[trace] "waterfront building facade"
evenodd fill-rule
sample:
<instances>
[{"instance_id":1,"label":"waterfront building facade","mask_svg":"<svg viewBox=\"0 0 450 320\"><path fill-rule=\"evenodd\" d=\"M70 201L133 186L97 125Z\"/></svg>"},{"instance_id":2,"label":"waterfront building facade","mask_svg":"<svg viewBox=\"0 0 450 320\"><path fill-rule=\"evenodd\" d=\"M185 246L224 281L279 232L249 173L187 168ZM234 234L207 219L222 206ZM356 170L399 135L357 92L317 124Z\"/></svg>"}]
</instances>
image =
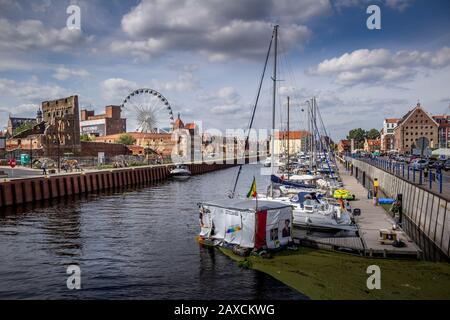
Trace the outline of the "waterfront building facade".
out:
<instances>
[{"instance_id":1,"label":"waterfront building facade","mask_svg":"<svg viewBox=\"0 0 450 320\"><path fill-rule=\"evenodd\" d=\"M132 137L134 141L135 141L133 145L128 146L131 152L136 155L144 155L146 149L150 149L152 152L162 156L167 157L171 155L172 149L175 145L176 141L172 141L172 135L167 133L150 133L134 132L130 132L125 134ZM118 143L120 140L123 133L121 134L117 134L105 136L96 137L95 140L97 142L110 143Z\"/></svg>"},{"instance_id":2,"label":"waterfront building facade","mask_svg":"<svg viewBox=\"0 0 450 320\"><path fill-rule=\"evenodd\" d=\"M91 110L81 110L80 129L81 134L86 134L97 137L119 134L126 132L126 119L121 117L121 106L116 106L111 105L105 107L105 114L95 115L95 111Z\"/></svg>"},{"instance_id":3,"label":"waterfront building facade","mask_svg":"<svg viewBox=\"0 0 450 320\"><path fill-rule=\"evenodd\" d=\"M37 119L36 118L32 118L14 117L9 116L8 120L7 129L7 136L12 137L17 133L17 129L25 125L29 125L29 127L30 127L36 124Z\"/></svg>"},{"instance_id":4,"label":"waterfront building facade","mask_svg":"<svg viewBox=\"0 0 450 320\"><path fill-rule=\"evenodd\" d=\"M395 142L394 131L397 126L400 119L396 118L386 118L383 122L383 127L381 131L380 139L381 139L380 151L384 153L395 150Z\"/></svg>"},{"instance_id":5,"label":"waterfront building facade","mask_svg":"<svg viewBox=\"0 0 450 320\"><path fill-rule=\"evenodd\" d=\"M439 124L438 133L438 140L439 148L450 148L450 115L437 115L432 118Z\"/></svg>"},{"instance_id":6,"label":"waterfront building facade","mask_svg":"<svg viewBox=\"0 0 450 320\"><path fill-rule=\"evenodd\" d=\"M351 144L350 140L340 140L337 146L337 150L340 155L344 155L349 153L350 151L351 153Z\"/></svg>"},{"instance_id":7,"label":"waterfront building facade","mask_svg":"<svg viewBox=\"0 0 450 320\"><path fill-rule=\"evenodd\" d=\"M297 154L301 152L307 152L309 147L309 143L308 143L310 135L309 131L303 131L279 131L275 132L275 136L274 143L275 154L279 155L282 154L287 154L288 150L291 155ZM288 149L288 138L289 140L289 150Z\"/></svg>"},{"instance_id":8,"label":"waterfront building facade","mask_svg":"<svg viewBox=\"0 0 450 320\"><path fill-rule=\"evenodd\" d=\"M364 151L368 153L372 153L378 151L380 151L381 145L381 139L368 139L366 138L364 142Z\"/></svg>"},{"instance_id":9,"label":"waterfront building facade","mask_svg":"<svg viewBox=\"0 0 450 320\"><path fill-rule=\"evenodd\" d=\"M52 156L63 153L69 153L76 154L81 152L80 133L80 120L79 115L78 96L74 96L50 101L46 101L42 103L43 122L45 123L44 140L44 145L46 150L45 154Z\"/></svg>"},{"instance_id":10,"label":"waterfront building facade","mask_svg":"<svg viewBox=\"0 0 450 320\"><path fill-rule=\"evenodd\" d=\"M439 125L433 118L433 117L426 112L418 102L415 108L411 110L400 119L394 130L394 147L400 154L411 154L419 149L423 150L428 149L434 149L438 147L439 135L438 136L439 129Z\"/></svg>"}]
</instances>

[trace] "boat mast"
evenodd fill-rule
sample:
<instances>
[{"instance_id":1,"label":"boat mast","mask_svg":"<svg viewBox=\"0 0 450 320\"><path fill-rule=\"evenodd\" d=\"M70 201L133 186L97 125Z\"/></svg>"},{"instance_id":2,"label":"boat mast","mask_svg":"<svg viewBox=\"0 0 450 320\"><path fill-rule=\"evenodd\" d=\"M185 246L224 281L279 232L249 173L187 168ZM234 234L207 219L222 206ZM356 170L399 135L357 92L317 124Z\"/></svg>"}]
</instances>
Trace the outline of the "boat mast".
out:
<instances>
[{"instance_id":1,"label":"boat mast","mask_svg":"<svg viewBox=\"0 0 450 320\"><path fill-rule=\"evenodd\" d=\"M287 100L287 133L288 137L287 144L287 174L289 180L290 164L290 159L289 161L290 155L290 119L290 98L288 95Z\"/></svg>"},{"instance_id":2,"label":"boat mast","mask_svg":"<svg viewBox=\"0 0 450 320\"><path fill-rule=\"evenodd\" d=\"M311 120L312 132L313 132L312 157L313 161L312 162L312 169L316 164L316 149L317 147L315 137L315 119L316 115L315 110L315 102L313 97L311 100L312 115Z\"/></svg>"},{"instance_id":3,"label":"boat mast","mask_svg":"<svg viewBox=\"0 0 450 320\"><path fill-rule=\"evenodd\" d=\"M278 35L278 25L274 25L274 57L273 74L272 78L273 82L273 90L272 113L272 135L271 156L271 176L274 175L275 157L275 120L276 104L277 70L277 57ZM273 182L271 182L271 196L273 196Z\"/></svg>"},{"instance_id":4,"label":"boat mast","mask_svg":"<svg viewBox=\"0 0 450 320\"><path fill-rule=\"evenodd\" d=\"M313 152L313 138L312 129L311 122L312 124L311 117L312 119L311 112L312 112L311 107L311 101L309 100L307 101L308 121L309 143L308 147L309 159L309 165L311 173L312 171L312 167L313 155L312 150Z\"/></svg>"}]
</instances>

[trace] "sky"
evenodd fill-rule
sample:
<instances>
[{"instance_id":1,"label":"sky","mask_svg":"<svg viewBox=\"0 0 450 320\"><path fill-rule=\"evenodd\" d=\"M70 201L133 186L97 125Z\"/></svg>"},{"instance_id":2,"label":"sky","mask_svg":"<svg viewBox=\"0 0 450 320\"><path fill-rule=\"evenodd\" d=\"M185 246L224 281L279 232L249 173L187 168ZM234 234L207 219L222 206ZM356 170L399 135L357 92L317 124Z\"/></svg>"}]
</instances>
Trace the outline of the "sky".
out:
<instances>
[{"instance_id":1,"label":"sky","mask_svg":"<svg viewBox=\"0 0 450 320\"><path fill-rule=\"evenodd\" d=\"M306 129L305 101L315 96L329 134L336 140L345 138L349 130L356 127L381 129L383 118L400 117L419 102L431 114L449 114L450 107L450 1L392 0L371 1L365 0L81 0L42 0L26 1L0 0L0 128L6 127L8 115L34 117L40 102L77 94L81 107L102 113L105 105L119 105L133 91L140 88L149 88L159 91L167 98L175 115L179 113L184 121L201 123L203 129L214 128L221 130L247 128L274 25L280 24L277 94L277 125L282 128L286 122L286 97L290 96L291 128ZM255 127L269 128L271 124L271 78L272 66L270 62L263 86L255 120ZM368 5L377 4L381 11L381 30L369 30L366 25ZM80 30L68 30L66 8L75 4L81 8ZM134 130L136 113L129 111L128 130Z\"/></svg>"}]
</instances>

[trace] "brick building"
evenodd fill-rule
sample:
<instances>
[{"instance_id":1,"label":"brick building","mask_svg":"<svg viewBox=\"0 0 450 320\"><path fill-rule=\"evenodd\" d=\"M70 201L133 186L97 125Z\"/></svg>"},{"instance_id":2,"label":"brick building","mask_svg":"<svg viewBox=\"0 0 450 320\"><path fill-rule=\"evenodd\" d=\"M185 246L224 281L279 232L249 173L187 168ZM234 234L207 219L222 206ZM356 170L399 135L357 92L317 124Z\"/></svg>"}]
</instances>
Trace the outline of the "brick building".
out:
<instances>
[{"instance_id":1,"label":"brick building","mask_svg":"<svg viewBox=\"0 0 450 320\"><path fill-rule=\"evenodd\" d=\"M84 157L98 157L99 153L103 153L106 158L109 158L120 155L131 155L131 152L127 146L122 144L107 143L101 142L88 142L82 141L81 143L82 151L80 155Z\"/></svg>"},{"instance_id":2,"label":"brick building","mask_svg":"<svg viewBox=\"0 0 450 320\"><path fill-rule=\"evenodd\" d=\"M43 137L43 144L47 155L53 156L58 153L70 153L77 154L81 152L79 116L78 97L77 95L52 101L46 101L42 103L43 122L45 123L45 129Z\"/></svg>"},{"instance_id":3,"label":"brick building","mask_svg":"<svg viewBox=\"0 0 450 320\"><path fill-rule=\"evenodd\" d=\"M7 136L11 137L15 135L17 129L25 124L29 124L31 126L36 124L36 118L27 118L13 117L9 116L7 126Z\"/></svg>"},{"instance_id":4,"label":"brick building","mask_svg":"<svg viewBox=\"0 0 450 320\"><path fill-rule=\"evenodd\" d=\"M425 142L423 149L434 149L438 147L439 135L438 137L439 125L422 107L419 102L416 107L403 116L399 121L398 124L394 130L394 147L400 154L411 154L414 150L419 148L419 141L422 140Z\"/></svg>"},{"instance_id":5,"label":"brick building","mask_svg":"<svg viewBox=\"0 0 450 320\"><path fill-rule=\"evenodd\" d=\"M368 153L372 153L376 151L380 151L381 145L381 140L379 139L367 139L366 137L364 144L364 151Z\"/></svg>"},{"instance_id":6,"label":"brick building","mask_svg":"<svg viewBox=\"0 0 450 320\"><path fill-rule=\"evenodd\" d=\"M338 153L341 155L344 155L351 152L351 144L350 140L340 140L337 146Z\"/></svg>"},{"instance_id":7,"label":"brick building","mask_svg":"<svg viewBox=\"0 0 450 320\"><path fill-rule=\"evenodd\" d=\"M0 131L0 155L4 155L3 154L6 150L6 137L3 133L3 132Z\"/></svg>"},{"instance_id":8,"label":"brick building","mask_svg":"<svg viewBox=\"0 0 450 320\"><path fill-rule=\"evenodd\" d=\"M150 148L154 152L160 155L165 156L170 156L173 148L176 142L172 140L172 135L167 133L148 133L132 132L126 134L132 136L135 141L134 145L128 148L136 155L143 154L143 150ZM113 144L118 142L120 138L123 134L115 134L106 136L96 137L96 142L111 143Z\"/></svg>"},{"instance_id":9,"label":"brick building","mask_svg":"<svg viewBox=\"0 0 450 320\"><path fill-rule=\"evenodd\" d=\"M105 107L105 114L95 115L95 111L81 110L81 115L80 128L81 134L88 134L97 137L112 135L126 132L126 119L121 118L121 106L116 106L111 105Z\"/></svg>"},{"instance_id":10,"label":"brick building","mask_svg":"<svg viewBox=\"0 0 450 320\"><path fill-rule=\"evenodd\" d=\"M437 115L432 118L439 124L438 133L439 144L439 148L450 148L450 116L448 115Z\"/></svg>"}]
</instances>

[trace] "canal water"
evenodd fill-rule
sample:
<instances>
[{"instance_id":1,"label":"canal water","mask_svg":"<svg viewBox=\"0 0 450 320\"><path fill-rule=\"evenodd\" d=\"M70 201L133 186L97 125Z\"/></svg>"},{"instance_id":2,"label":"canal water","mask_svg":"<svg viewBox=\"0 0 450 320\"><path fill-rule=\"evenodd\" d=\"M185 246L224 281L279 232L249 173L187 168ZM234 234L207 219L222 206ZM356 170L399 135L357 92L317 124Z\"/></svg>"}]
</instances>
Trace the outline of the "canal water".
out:
<instances>
[{"instance_id":1,"label":"canal water","mask_svg":"<svg viewBox=\"0 0 450 320\"><path fill-rule=\"evenodd\" d=\"M189 181L167 181L156 185L60 200L44 205L12 209L0 213L0 299L253 299L305 299L306 297L265 274L256 271L240 269L236 263L214 249L200 248L195 239L199 230L197 205L199 201L225 197L233 185L237 167L192 177ZM238 190L241 194L246 194L251 184L253 176L257 177L258 190L263 193L267 185L268 177L260 176L260 166L249 165L244 166ZM75 264L81 267L81 290L68 290L67 285L67 266Z\"/></svg>"}]
</instances>

